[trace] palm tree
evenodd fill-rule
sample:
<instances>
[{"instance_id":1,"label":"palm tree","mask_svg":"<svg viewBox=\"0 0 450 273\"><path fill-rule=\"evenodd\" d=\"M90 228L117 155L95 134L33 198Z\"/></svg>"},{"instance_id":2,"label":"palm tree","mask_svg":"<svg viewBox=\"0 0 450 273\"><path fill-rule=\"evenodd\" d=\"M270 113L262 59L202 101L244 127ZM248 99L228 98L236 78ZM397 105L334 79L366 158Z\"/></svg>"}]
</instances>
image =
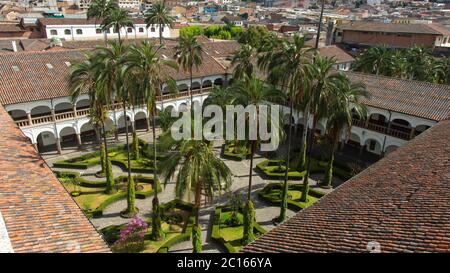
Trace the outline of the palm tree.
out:
<instances>
[{"instance_id":1,"label":"palm tree","mask_svg":"<svg viewBox=\"0 0 450 273\"><path fill-rule=\"evenodd\" d=\"M247 116L248 121L252 119L255 121L259 120L260 113L258 107L262 105L270 105L272 101L282 101L284 98L283 94L274 88L269 87L253 75L251 77L247 77L242 80L236 81L229 89L232 96L234 97L233 104L247 106L254 105L257 109L254 117ZM244 230L243 243L246 244L250 242L254 239L253 230L254 213L253 204L251 200L253 165L254 156L256 152L258 144L258 140L249 140L251 149L250 152L250 160L249 175L247 199L244 220ZM278 128L276 128L275 131L279 133Z\"/></svg>"},{"instance_id":2,"label":"palm tree","mask_svg":"<svg viewBox=\"0 0 450 273\"><path fill-rule=\"evenodd\" d=\"M307 149L309 153L309 159L307 160L306 173L303 178L303 189L300 201L306 203L309 189L309 177L311 165L311 159L314 153L313 149L315 140L315 129L320 119L327 117L333 100L336 95L337 91L342 84L342 77L337 73L332 73L333 65L335 65L334 59L326 58L316 55L313 62L310 66L311 76L313 80L310 87L306 90L305 97L308 106L307 110L312 117L312 129L310 132L308 140L308 145Z\"/></svg>"},{"instance_id":3,"label":"palm tree","mask_svg":"<svg viewBox=\"0 0 450 273\"><path fill-rule=\"evenodd\" d=\"M111 12L111 11L119 8L118 5L117 1L107 0L94 0L90 5L87 12L87 19L95 18L95 21L100 20L104 20ZM104 28L104 35L105 45L107 42L107 32Z\"/></svg>"},{"instance_id":4,"label":"palm tree","mask_svg":"<svg viewBox=\"0 0 450 273\"><path fill-rule=\"evenodd\" d=\"M233 65L237 64L234 69L234 74L233 78L237 80L253 74L254 70L253 59L256 53L256 51L251 45L245 44L241 46L241 47L235 54L233 57L231 64Z\"/></svg>"},{"instance_id":5,"label":"palm tree","mask_svg":"<svg viewBox=\"0 0 450 273\"><path fill-rule=\"evenodd\" d=\"M287 93L289 104L289 122L288 145L288 149L285 161L286 165L280 214L277 220L281 222L285 220L286 216L288 188L288 175L290 163L290 156L292 133L292 127L291 120L294 106L304 105L304 99L305 91L308 87L310 80L309 63L312 58L314 49L305 47L305 38L295 35L292 42L284 40L281 46L274 51L270 53L268 60L261 59L260 64L262 68L267 70L268 74L268 78L272 83L277 84ZM306 137L304 137L302 143L300 163L304 165L306 152ZM307 126L304 126L304 132L307 132ZM298 110L305 110L303 108Z\"/></svg>"},{"instance_id":6,"label":"palm tree","mask_svg":"<svg viewBox=\"0 0 450 273\"><path fill-rule=\"evenodd\" d=\"M100 148L104 155L102 159L102 164L106 177L106 193L110 194L115 192L115 183L108 154L108 148L106 127L107 111L106 106L109 102L108 87L99 80L99 74L102 69L102 65L94 55L86 55L86 60L76 63L71 67L71 71L68 80L72 103L75 103L80 94L87 91L90 99L90 119L96 128L100 127L102 129L103 143Z\"/></svg>"},{"instance_id":7,"label":"palm tree","mask_svg":"<svg viewBox=\"0 0 450 273\"><path fill-rule=\"evenodd\" d=\"M202 46L198 42L196 36L190 35L182 35L179 39L179 44L175 48L176 51L174 56L178 63L185 71L189 71L190 79L190 84L189 89L191 100L191 107L193 107L193 98L192 89L193 75L193 71L194 65L197 69L203 63Z\"/></svg>"},{"instance_id":8,"label":"palm tree","mask_svg":"<svg viewBox=\"0 0 450 273\"><path fill-rule=\"evenodd\" d=\"M108 13L106 18L103 20L102 25L102 29L105 31L110 28L113 27L113 28L118 34L118 39L120 43L121 41L121 36L120 32L122 28L126 28L129 27L134 28L134 24L133 21L130 16L128 11L123 9L113 9L112 11Z\"/></svg>"},{"instance_id":9,"label":"palm tree","mask_svg":"<svg viewBox=\"0 0 450 273\"><path fill-rule=\"evenodd\" d=\"M128 174L128 188L132 188L131 165L131 155L128 131L127 108L131 103L132 106L135 101L135 94L133 93L135 90L136 79L124 69L124 57L128 51L128 47L120 42L110 42L111 47L98 48L98 57L103 66L99 79L107 84L107 86L111 88L109 92L114 92L117 97L122 101L124 123L125 125L125 133L127 154ZM134 205L134 197L127 197L127 208L120 214L125 217L133 217L137 213L137 209ZM128 194L134 191L128 190Z\"/></svg>"},{"instance_id":10,"label":"palm tree","mask_svg":"<svg viewBox=\"0 0 450 273\"><path fill-rule=\"evenodd\" d=\"M355 116L359 119L364 119L367 114L367 109L359 100L364 97L368 98L369 94L365 87L365 85L361 83L351 83L347 77L343 75L339 75L339 87L336 91L336 95L332 99L330 109L327 118L327 134L331 144L331 155L327 166L323 183L325 187L330 188L332 183L332 175L334 156L343 128L346 128L347 134L351 134L351 130L353 122L353 117Z\"/></svg>"},{"instance_id":11,"label":"palm tree","mask_svg":"<svg viewBox=\"0 0 450 273\"><path fill-rule=\"evenodd\" d=\"M197 140L191 139L178 141L174 141L169 130L161 138L164 148L173 152L170 156L161 163L161 171L165 186L174 176L177 171L175 191L177 198L183 198L187 193L190 200L191 191L195 197L195 224L192 231L193 245L194 254L202 251L201 234L201 229L199 223L199 213L201 205L201 197L202 193L211 199L214 197L214 192L220 192L223 190L228 190L231 184L231 171L227 166L213 151L213 143L205 140ZM194 119L190 125L194 127Z\"/></svg>"},{"instance_id":12,"label":"palm tree","mask_svg":"<svg viewBox=\"0 0 450 273\"><path fill-rule=\"evenodd\" d=\"M360 55L357 59L355 63L355 70L367 73L372 73L378 75L389 75L392 67L392 51L385 45L381 45L383 46L369 48Z\"/></svg>"},{"instance_id":13,"label":"palm tree","mask_svg":"<svg viewBox=\"0 0 450 273\"><path fill-rule=\"evenodd\" d=\"M145 17L145 21L147 25L147 28L156 25L159 27L159 37L160 43L162 46L162 31L164 26L172 27L175 19L171 16L169 14L169 10L165 7L165 2L161 0L162 1L158 1L152 5L151 9L146 12Z\"/></svg>"},{"instance_id":14,"label":"palm tree","mask_svg":"<svg viewBox=\"0 0 450 273\"><path fill-rule=\"evenodd\" d=\"M136 78L140 85L138 97L143 100L147 106L148 116L152 116L152 120L153 156L154 180L154 187L156 190L157 184L157 165L156 132L156 117L157 113L156 104L156 97L161 94L160 88L163 81L169 80L169 78L165 77L164 69L167 68L178 69L177 64L173 61L161 58L161 52L164 48L163 44L156 47L151 43L144 41L140 46L131 45L129 54L127 54L125 63L128 71L135 75ZM157 190L154 191L153 206L152 237L155 239L159 239L163 236L161 228L159 205Z\"/></svg>"}]
</instances>

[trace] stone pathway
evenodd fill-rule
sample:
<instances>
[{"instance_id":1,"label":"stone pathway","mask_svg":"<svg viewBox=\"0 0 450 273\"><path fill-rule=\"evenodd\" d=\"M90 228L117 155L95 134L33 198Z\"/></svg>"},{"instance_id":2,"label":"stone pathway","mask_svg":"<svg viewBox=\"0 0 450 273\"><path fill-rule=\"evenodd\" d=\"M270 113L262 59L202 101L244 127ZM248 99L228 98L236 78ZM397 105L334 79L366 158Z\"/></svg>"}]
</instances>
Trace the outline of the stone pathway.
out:
<instances>
[{"instance_id":1,"label":"stone pathway","mask_svg":"<svg viewBox=\"0 0 450 273\"><path fill-rule=\"evenodd\" d=\"M262 227L268 231L275 227L272 223L272 219L279 215L280 209L278 206L271 206L259 199L257 193L266 185L271 182L281 182L278 180L265 180L253 171L252 191L251 196L255 206L256 216L256 220ZM201 209L200 217L199 221L202 228L202 236L204 252L222 252L224 251L220 245L211 240L211 221L214 214L214 207L226 204L228 198L225 194L220 197L215 199L212 204L209 204ZM246 195L248 188L248 177L250 164L250 160L236 161L222 158L223 160L232 171L234 177L230 191L234 194ZM121 200L110 205L104 210L103 217L90 219L94 226L98 229L111 225L115 225L127 223L129 219L120 218L120 213L126 206L126 200ZM58 156L43 156L51 167L53 162L78 156L93 151L97 147L91 147L83 151L78 151L66 152ZM151 217L152 198L136 199L136 205L139 209L139 217L146 218ZM158 196L161 203L165 203L175 199L174 188L175 190L175 182L171 181ZM94 166L84 170L79 170L55 168L53 170L78 171L84 178L92 180L99 180L94 176L96 172L100 170L100 166ZM174 245L169 252L192 252L192 245L191 240ZM113 173L115 177L128 174L123 170L113 165ZM147 141L151 140L151 133L144 132L139 134L139 137ZM260 155L255 155L253 168L260 162L267 159ZM320 176L312 176L310 180L310 186L315 187L317 183L314 179L320 179ZM219 154L221 153L222 143L217 143L214 150ZM288 209L287 214L288 218L292 216L296 213ZM116 145L124 141L124 137L122 136L119 143L113 143ZM342 183L342 181L337 181L336 184ZM148 176L153 174L143 174ZM322 191L331 191L322 189Z\"/></svg>"}]
</instances>

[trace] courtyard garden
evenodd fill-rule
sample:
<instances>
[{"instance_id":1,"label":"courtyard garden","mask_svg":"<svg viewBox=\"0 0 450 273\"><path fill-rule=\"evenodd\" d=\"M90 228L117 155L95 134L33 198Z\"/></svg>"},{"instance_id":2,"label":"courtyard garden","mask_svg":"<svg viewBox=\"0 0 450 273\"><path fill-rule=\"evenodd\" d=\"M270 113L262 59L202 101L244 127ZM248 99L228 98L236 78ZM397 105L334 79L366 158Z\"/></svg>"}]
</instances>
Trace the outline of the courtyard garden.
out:
<instances>
[{"instance_id":1,"label":"courtyard garden","mask_svg":"<svg viewBox=\"0 0 450 273\"><path fill-rule=\"evenodd\" d=\"M231 159L241 161L245 159L252 154L250 148L240 145L235 141L226 141L226 142L223 148L223 155L228 158Z\"/></svg>"}]
</instances>

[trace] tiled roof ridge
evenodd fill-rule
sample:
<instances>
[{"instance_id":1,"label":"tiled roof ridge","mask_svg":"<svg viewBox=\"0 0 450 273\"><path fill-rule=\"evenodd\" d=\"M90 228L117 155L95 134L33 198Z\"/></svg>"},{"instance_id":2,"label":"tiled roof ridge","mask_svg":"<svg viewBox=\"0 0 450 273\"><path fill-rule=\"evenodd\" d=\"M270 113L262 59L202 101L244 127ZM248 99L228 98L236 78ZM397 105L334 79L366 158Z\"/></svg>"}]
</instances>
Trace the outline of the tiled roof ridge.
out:
<instances>
[{"instance_id":1,"label":"tiled roof ridge","mask_svg":"<svg viewBox=\"0 0 450 273\"><path fill-rule=\"evenodd\" d=\"M354 74L358 75L371 77L376 78L380 78L392 80L397 80L402 81L415 83L423 85L434 86L440 86L448 88L448 85L439 83L435 83L424 81L415 80L411 79L404 79L396 77L387 76L383 75L377 75L368 73L353 71L337 71L347 74Z\"/></svg>"},{"instance_id":2,"label":"tiled roof ridge","mask_svg":"<svg viewBox=\"0 0 450 273\"><path fill-rule=\"evenodd\" d=\"M33 51L30 50L26 51L21 51L15 52L12 54L9 52L0 52L0 56L4 56L23 55L30 55L43 54L47 54L51 53L52 54L69 52L70 51L81 51L92 50L92 48L69 48L62 46L64 47L60 47L60 50L56 51L41 50Z\"/></svg>"}]
</instances>

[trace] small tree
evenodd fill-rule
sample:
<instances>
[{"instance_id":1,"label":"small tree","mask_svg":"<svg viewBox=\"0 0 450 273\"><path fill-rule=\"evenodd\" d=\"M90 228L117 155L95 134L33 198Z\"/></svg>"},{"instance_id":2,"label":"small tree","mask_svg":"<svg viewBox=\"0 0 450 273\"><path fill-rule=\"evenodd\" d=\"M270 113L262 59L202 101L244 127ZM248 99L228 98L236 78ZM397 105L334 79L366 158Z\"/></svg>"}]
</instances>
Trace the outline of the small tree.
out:
<instances>
[{"instance_id":1,"label":"small tree","mask_svg":"<svg viewBox=\"0 0 450 273\"><path fill-rule=\"evenodd\" d=\"M255 239L253 231L254 227L255 212L253 202L249 198L246 202L246 207L244 211L244 228L243 245L247 245Z\"/></svg>"}]
</instances>

